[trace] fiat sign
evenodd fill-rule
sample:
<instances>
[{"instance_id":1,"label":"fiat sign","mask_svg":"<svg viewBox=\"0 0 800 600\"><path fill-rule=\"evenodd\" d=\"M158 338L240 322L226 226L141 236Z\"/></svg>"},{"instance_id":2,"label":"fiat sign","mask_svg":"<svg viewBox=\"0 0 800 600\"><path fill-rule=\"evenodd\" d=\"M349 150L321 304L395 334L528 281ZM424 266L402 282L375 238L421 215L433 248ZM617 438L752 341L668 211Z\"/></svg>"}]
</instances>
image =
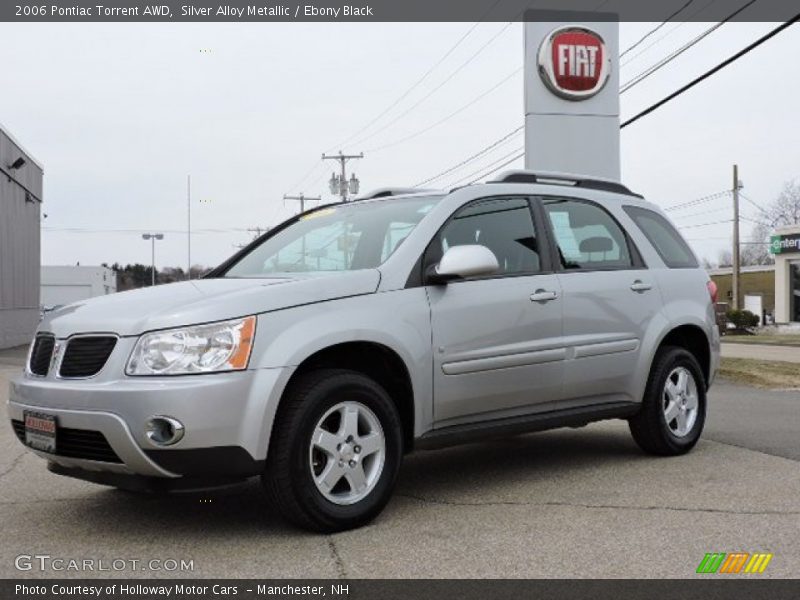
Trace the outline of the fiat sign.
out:
<instances>
[{"instance_id":1,"label":"fiat sign","mask_svg":"<svg viewBox=\"0 0 800 600\"><path fill-rule=\"evenodd\" d=\"M577 26L565 26L552 31L544 40L539 50L538 65L541 78L549 89L558 96L571 100L583 100L594 96L602 89L609 77L611 61L603 38L597 33L585 27Z\"/></svg>"}]
</instances>

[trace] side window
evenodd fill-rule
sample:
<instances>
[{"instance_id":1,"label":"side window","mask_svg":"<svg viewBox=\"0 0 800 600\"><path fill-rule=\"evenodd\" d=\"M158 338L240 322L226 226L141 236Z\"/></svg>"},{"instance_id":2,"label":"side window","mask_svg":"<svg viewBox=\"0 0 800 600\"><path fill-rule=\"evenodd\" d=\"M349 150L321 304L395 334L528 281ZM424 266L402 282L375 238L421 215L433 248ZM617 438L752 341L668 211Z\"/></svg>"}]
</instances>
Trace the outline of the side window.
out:
<instances>
[{"instance_id":1,"label":"side window","mask_svg":"<svg viewBox=\"0 0 800 600\"><path fill-rule=\"evenodd\" d=\"M416 223L393 222L389 224L383 243L380 261L382 263L401 245L416 225Z\"/></svg>"},{"instance_id":2,"label":"side window","mask_svg":"<svg viewBox=\"0 0 800 600\"><path fill-rule=\"evenodd\" d=\"M549 218L558 248L561 265L565 270L593 270L631 268L633 264L625 233L612 217L602 208L589 202L567 199L543 199L545 210Z\"/></svg>"},{"instance_id":3,"label":"side window","mask_svg":"<svg viewBox=\"0 0 800 600\"><path fill-rule=\"evenodd\" d=\"M535 273L541 271L541 263L537 238L528 200L523 198L492 198L471 203L460 209L438 235L439 255L453 246L475 244L486 246L494 253L500 266L500 274Z\"/></svg>"},{"instance_id":4,"label":"side window","mask_svg":"<svg viewBox=\"0 0 800 600\"><path fill-rule=\"evenodd\" d=\"M653 211L644 208L632 206L623 206L625 211L642 231L645 236L655 249L668 268L695 268L699 266L695 256L685 241L674 227L661 215Z\"/></svg>"}]
</instances>

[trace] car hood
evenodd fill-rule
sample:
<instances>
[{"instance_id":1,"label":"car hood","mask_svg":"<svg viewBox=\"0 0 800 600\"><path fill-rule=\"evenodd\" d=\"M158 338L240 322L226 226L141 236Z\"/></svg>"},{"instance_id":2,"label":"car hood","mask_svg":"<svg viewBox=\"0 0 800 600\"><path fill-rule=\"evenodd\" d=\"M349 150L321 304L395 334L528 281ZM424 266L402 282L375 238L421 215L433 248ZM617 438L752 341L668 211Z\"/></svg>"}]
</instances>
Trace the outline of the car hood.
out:
<instances>
[{"instance_id":1,"label":"car hood","mask_svg":"<svg viewBox=\"0 0 800 600\"><path fill-rule=\"evenodd\" d=\"M381 278L378 270L360 270L347 272L306 275L279 275L269 278L231 278L205 279L161 285L102 296L71 304L47 314L40 325L40 331L48 331L61 338L80 333L115 333L121 336L138 335L146 331L222 320L283 309L301 305L372 293L376 291Z\"/></svg>"}]
</instances>

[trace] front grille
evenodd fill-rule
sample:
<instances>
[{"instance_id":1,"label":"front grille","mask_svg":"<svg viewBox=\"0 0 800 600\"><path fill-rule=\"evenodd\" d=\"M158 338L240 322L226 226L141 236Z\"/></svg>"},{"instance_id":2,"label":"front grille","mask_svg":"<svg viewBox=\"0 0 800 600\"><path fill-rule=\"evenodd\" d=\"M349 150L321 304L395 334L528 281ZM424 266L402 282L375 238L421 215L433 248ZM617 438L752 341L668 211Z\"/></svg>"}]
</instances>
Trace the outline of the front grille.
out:
<instances>
[{"instance_id":1,"label":"front grille","mask_svg":"<svg viewBox=\"0 0 800 600\"><path fill-rule=\"evenodd\" d=\"M107 361L116 344L117 338L109 336L85 336L74 338L68 341L61 363L59 375L66 378L73 377L90 377L99 373Z\"/></svg>"},{"instance_id":2,"label":"front grille","mask_svg":"<svg viewBox=\"0 0 800 600\"><path fill-rule=\"evenodd\" d=\"M57 427L56 442L56 456L113 463L123 463L111 447L103 434L97 431ZM21 442L25 443L25 427L23 421L12 420L12 424L16 434Z\"/></svg>"},{"instance_id":3,"label":"front grille","mask_svg":"<svg viewBox=\"0 0 800 600\"><path fill-rule=\"evenodd\" d=\"M34 342L29 361L29 368L30 372L36 375L43 376L47 376L55 342L55 337L51 335L37 335Z\"/></svg>"}]
</instances>

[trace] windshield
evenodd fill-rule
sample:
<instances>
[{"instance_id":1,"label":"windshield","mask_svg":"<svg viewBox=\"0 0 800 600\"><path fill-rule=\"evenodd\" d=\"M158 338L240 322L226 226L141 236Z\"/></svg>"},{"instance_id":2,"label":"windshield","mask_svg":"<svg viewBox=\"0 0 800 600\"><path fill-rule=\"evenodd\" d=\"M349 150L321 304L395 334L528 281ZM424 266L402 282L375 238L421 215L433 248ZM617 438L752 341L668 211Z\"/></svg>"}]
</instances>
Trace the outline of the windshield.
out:
<instances>
[{"instance_id":1,"label":"windshield","mask_svg":"<svg viewBox=\"0 0 800 600\"><path fill-rule=\"evenodd\" d=\"M375 268L384 262L402 243L414 228L439 200L440 196L346 204L323 208L303 216L299 220L267 239L227 270L225 277L258 277L275 273L344 271Z\"/></svg>"}]
</instances>

